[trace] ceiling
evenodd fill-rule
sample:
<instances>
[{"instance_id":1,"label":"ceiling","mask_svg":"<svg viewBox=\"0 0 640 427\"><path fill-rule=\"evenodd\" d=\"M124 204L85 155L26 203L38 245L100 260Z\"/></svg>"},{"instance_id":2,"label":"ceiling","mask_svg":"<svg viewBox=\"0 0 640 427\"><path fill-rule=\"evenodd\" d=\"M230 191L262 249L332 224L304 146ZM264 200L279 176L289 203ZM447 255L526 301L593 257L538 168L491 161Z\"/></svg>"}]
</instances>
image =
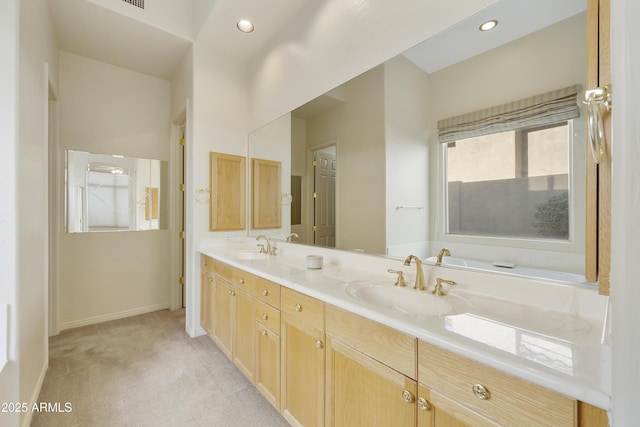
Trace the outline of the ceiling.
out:
<instances>
[{"instance_id":1,"label":"ceiling","mask_svg":"<svg viewBox=\"0 0 640 427\"><path fill-rule=\"evenodd\" d=\"M139 12L122 5L106 7L98 3L118 2L122 0L49 0L49 7L60 50L80 55L168 80L172 78L184 56L193 44L193 37L179 35L143 21ZM196 35L198 46L248 65L271 48L270 44L296 20L311 20L320 3L316 0L182 0L173 0L165 5L190 8L193 23L190 33ZM586 9L586 0L507 0L502 0L491 7L409 50L405 55L428 72L432 72L490 49L578 13ZM252 34L241 33L234 25L241 17L254 21L256 29ZM478 26L486 19L498 19L500 23L496 29L487 33L479 33ZM326 36L340 38L340 33Z\"/></svg>"}]
</instances>

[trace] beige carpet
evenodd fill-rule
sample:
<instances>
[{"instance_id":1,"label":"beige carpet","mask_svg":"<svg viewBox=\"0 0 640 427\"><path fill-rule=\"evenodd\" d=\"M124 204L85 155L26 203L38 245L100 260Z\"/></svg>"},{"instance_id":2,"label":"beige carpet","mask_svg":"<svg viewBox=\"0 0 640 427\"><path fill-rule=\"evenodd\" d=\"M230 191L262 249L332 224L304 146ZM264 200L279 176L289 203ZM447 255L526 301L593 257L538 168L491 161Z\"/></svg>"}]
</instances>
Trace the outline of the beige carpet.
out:
<instances>
[{"instance_id":1,"label":"beige carpet","mask_svg":"<svg viewBox=\"0 0 640 427\"><path fill-rule=\"evenodd\" d=\"M188 426L253 427L288 426L287 422L279 414L235 367L207 336L190 338L184 330L184 311L165 310L152 313L66 331L50 339L50 365L38 402L59 403L63 411L66 403L71 404L71 411L66 413L34 413L32 426L110 426Z\"/></svg>"}]
</instances>

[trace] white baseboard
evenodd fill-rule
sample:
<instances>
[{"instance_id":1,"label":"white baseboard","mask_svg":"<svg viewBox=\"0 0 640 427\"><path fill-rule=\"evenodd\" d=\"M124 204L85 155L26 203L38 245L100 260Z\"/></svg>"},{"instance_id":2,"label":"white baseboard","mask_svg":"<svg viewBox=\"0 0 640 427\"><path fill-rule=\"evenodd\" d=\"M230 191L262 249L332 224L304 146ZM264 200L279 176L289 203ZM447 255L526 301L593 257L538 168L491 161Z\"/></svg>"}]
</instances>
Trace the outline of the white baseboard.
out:
<instances>
[{"instance_id":1,"label":"white baseboard","mask_svg":"<svg viewBox=\"0 0 640 427\"><path fill-rule=\"evenodd\" d=\"M200 326L198 326L194 329L187 329L186 331L189 336L189 337L193 338L207 334L205 330Z\"/></svg>"},{"instance_id":2,"label":"white baseboard","mask_svg":"<svg viewBox=\"0 0 640 427\"><path fill-rule=\"evenodd\" d=\"M60 323L58 328L60 331L104 322L133 316L143 314L170 308L168 303L157 305L137 308L133 309L89 318L81 319L69 322Z\"/></svg>"},{"instance_id":3,"label":"white baseboard","mask_svg":"<svg viewBox=\"0 0 640 427\"><path fill-rule=\"evenodd\" d=\"M33 408L34 405L38 400L48 368L48 360L45 360L35 388L30 399L28 408ZM26 411L21 423L22 427L27 427L31 425L33 414L31 410Z\"/></svg>"}]
</instances>

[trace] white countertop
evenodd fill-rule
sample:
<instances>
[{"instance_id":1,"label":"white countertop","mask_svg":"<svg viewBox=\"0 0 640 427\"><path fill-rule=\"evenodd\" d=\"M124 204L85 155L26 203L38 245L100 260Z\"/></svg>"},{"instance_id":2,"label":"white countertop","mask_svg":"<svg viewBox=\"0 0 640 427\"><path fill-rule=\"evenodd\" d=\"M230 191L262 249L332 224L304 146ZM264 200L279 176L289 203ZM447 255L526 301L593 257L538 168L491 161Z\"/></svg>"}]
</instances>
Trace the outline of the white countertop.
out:
<instances>
[{"instance_id":1,"label":"white countertop","mask_svg":"<svg viewBox=\"0 0 640 427\"><path fill-rule=\"evenodd\" d=\"M600 344L607 298L598 296L595 290L537 282L531 283L519 279L495 277L489 274L476 274L424 265L425 277L431 286L436 276L457 281L457 286L447 289L450 294L442 298L448 302L464 301L464 308L448 315L419 316L373 306L351 296L346 290L346 283L356 281L372 281L381 286L393 286L396 277L386 272L388 268L405 271L408 287L395 289L399 292L425 292L411 289L416 266L406 267L397 259L278 242L279 254L268 259L243 259L238 255L257 250L254 239L202 240L198 246L201 253L315 298L409 334L430 343L576 399L604 409L609 409L611 367L610 347ZM323 254L324 268L317 270L306 269L306 254Z\"/></svg>"}]
</instances>

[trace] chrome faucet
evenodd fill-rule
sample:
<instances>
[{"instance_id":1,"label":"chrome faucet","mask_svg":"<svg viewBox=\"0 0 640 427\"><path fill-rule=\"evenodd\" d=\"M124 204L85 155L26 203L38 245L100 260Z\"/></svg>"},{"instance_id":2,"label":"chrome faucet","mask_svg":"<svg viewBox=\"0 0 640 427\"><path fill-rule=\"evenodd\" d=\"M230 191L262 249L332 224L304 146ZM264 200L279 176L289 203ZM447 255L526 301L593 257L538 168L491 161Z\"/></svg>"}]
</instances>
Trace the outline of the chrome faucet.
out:
<instances>
[{"instance_id":1,"label":"chrome faucet","mask_svg":"<svg viewBox=\"0 0 640 427\"><path fill-rule=\"evenodd\" d=\"M423 270L422 267L422 262L416 255L410 255L405 259L404 264L405 266L409 266L412 259L415 261L416 269L416 278L415 280L414 289L421 290L425 290L426 288Z\"/></svg>"},{"instance_id":2,"label":"chrome faucet","mask_svg":"<svg viewBox=\"0 0 640 427\"><path fill-rule=\"evenodd\" d=\"M443 256L451 256L450 251L446 248L442 248L444 249L441 249L437 257L436 264L434 265L439 266L441 265Z\"/></svg>"},{"instance_id":3,"label":"chrome faucet","mask_svg":"<svg viewBox=\"0 0 640 427\"><path fill-rule=\"evenodd\" d=\"M299 238L299 235L296 233L289 233L285 238L286 242L291 242L292 240L292 238Z\"/></svg>"},{"instance_id":4,"label":"chrome faucet","mask_svg":"<svg viewBox=\"0 0 640 427\"><path fill-rule=\"evenodd\" d=\"M266 244L266 249L264 249L264 246L259 244L258 246L261 246L261 253L265 253L266 251L267 256L276 255L276 249L272 247L271 242L268 236L261 234L256 237L257 242L261 239L265 240Z\"/></svg>"}]
</instances>

